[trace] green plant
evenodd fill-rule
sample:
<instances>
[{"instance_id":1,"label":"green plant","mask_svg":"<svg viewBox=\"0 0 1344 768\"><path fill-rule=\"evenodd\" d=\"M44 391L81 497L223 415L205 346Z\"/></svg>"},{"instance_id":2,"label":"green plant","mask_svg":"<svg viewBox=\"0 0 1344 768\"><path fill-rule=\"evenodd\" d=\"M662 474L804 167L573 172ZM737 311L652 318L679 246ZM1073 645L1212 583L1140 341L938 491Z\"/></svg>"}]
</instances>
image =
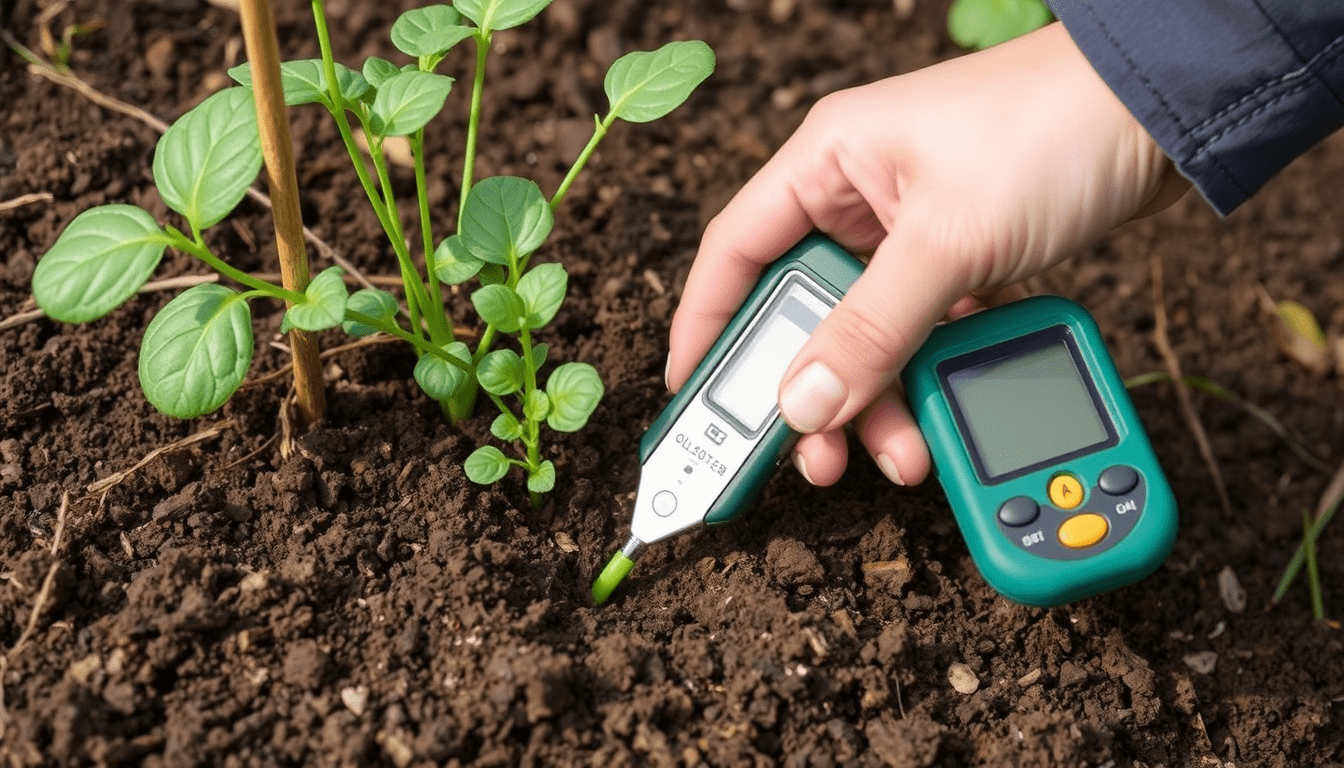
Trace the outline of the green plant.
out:
<instances>
[{"instance_id":1,"label":"green plant","mask_svg":"<svg viewBox=\"0 0 1344 768\"><path fill-rule=\"evenodd\" d=\"M948 30L954 42L961 47L977 50L985 49L1035 30L1049 23L1054 17L1042 0L956 0L949 9L948 20Z\"/></svg>"},{"instance_id":2,"label":"green plant","mask_svg":"<svg viewBox=\"0 0 1344 768\"><path fill-rule=\"evenodd\" d=\"M473 180L485 70L493 33L531 21L551 0L458 0L456 6L432 5L403 13L391 30L392 43L415 61L403 66L373 56L357 71L334 62L321 0L312 0L321 58L282 63L281 76L286 105L320 104L332 115L360 182L396 256L404 288L405 307L389 292L367 288L349 294L337 266L317 274L302 294L239 271L211 251L202 234L234 210L263 164L246 63L229 72L242 85L215 93L175 122L158 142L153 163L154 180L165 203L185 219L188 232L158 222L147 211L128 205L97 206L76 217L36 267L32 284L37 303L55 320L76 323L97 319L125 301L150 277L168 246L190 254L243 287L241 291L213 283L189 289L171 301L150 323L142 340L139 373L146 397L159 411L188 419L220 408L242 382L254 351L249 299L268 298L292 302L282 325L316 332L340 326L353 337L383 332L408 342L419 357L413 376L451 421L472 416L480 390L500 409L490 431L503 442L522 446L513 458L495 446L480 446L464 466L473 482L494 483L515 466L523 468L534 504L555 484L554 465L540 456L541 425L565 432L583 428L605 391L595 368L583 362L562 363L541 382L547 347L533 336L557 313L567 290L568 274L560 263L531 263L552 230L554 212L614 121L651 122L680 105L714 68L714 54L702 41L671 42L655 51L629 53L612 64L603 82L610 106L606 116L595 116L593 135L549 200L534 181L513 176ZM451 48L467 40L474 41L476 54L456 232L439 240L433 231L425 169L425 126L442 110L454 80L434 71ZM385 142L406 136L413 155L422 273L418 269L394 197ZM480 283L470 299L484 325L474 350L456 339L441 288L474 279ZM368 162L357 145L351 115L367 137Z\"/></svg>"}]
</instances>

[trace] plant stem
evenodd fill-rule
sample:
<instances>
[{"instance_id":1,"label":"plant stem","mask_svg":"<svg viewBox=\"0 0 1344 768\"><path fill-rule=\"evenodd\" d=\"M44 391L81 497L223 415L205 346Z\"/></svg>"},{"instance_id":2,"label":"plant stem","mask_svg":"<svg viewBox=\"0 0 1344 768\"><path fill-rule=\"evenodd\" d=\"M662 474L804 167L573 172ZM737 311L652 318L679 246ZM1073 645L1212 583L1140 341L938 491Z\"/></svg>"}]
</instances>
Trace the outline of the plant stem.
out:
<instances>
[{"instance_id":1,"label":"plant stem","mask_svg":"<svg viewBox=\"0 0 1344 768\"><path fill-rule=\"evenodd\" d=\"M537 368L530 329L524 325L520 330L520 338L526 375L524 386L525 398L537 389ZM529 475L541 467L540 446L540 422L528 417L524 432L524 440L527 450L527 460ZM529 491L533 508L540 508L541 498L540 494Z\"/></svg>"},{"instance_id":2,"label":"plant stem","mask_svg":"<svg viewBox=\"0 0 1344 768\"><path fill-rule=\"evenodd\" d=\"M313 13L328 91L328 108L337 124L338 130L367 197L399 261L412 328L417 336L423 336L420 319L420 307L423 302L423 286L410 261L389 183L385 181L385 174L379 173L379 183L386 197L380 193L369 174L354 138L345 109L344 99L339 87L322 0L312 0ZM370 153L376 168L382 156L381 150L370 138ZM366 136L373 137L367 125L363 125Z\"/></svg>"},{"instance_id":3,"label":"plant stem","mask_svg":"<svg viewBox=\"0 0 1344 768\"><path fill-rule=\"evenodd\" d=\"M419 352L437 357L449 363L470 374L471 370L467 363L421 337L410 333L396 324L347 308L345 312L345 319L367 325L410 344Z\"/></svg>"},{"instance_id":4,"label":"plant stem","mask_svg":"<svg viewBox=\"0 0 1344 768\"><path fill-rule=\"evenodd\" d=\"M303 228L290 133L280 76L280 55L273 11L269 0L242 0L240 14L251 74L259 132L273 205L273 217L282 281L284 288L301 292L306 289L310 279L309 263L303 240ZM289 332L299 429L303 431L326 417L326 403L323 378L315 334L293 327Z\"/></svg>"},{"instance_id":5,"label":"plant stem","mask_svg":"<svg viewBox=\"0 0 1344 768\"><path fill-rule=\"evenodd\" d=\"M399 263L414 331L421 335L421 319L428 297L410 256L392 187L387 162L380 143L370 142L369 149L386 206L385 211L391 230L389 236ZM431 326L431 339L438 336L437 330Z\"/></svg>"},{"instance_id":6,"label":"plant stem","mask_svg":"<svg viewBox=\"0 0 1344 768\"><path fill-rule=\"evenodd\" d=\"M598 145L609 129L611 124L615 119L615 113L609 113L606 117L600 120L595 117L594 122L595 128L592 136L572 165L550 202L550 207L553 212L557 209L565 197L570 187L588 161Z\"/></svg>"},{"instance_id":7,"label":"plant stem","mask_svg":"<svg viewBox=\"0 0 1344 768\"><path fill-rule=\"evenodd\" d=\"M427 191L426 168L424 154L424 129L419 129L410 136L410 144L413 155L422 244L428 283L428 301L422 309L428 319L432 340L437 344L447 343L452 337L452 325L444 312L440 283L436 273L436 268L430 211Z\"/></svg>"},{"instance_id":8,"label":"plant stem","mask_svg":"<svg viewBox=\"0 0 1344 768\"><path fill-rule=\"evenodd\" d=\"M302 303L308 300L306 295L260 279L241 271L214 255L204 243L198 234L194 241L176 229L167 227L172 246L199 259L227 278L267 295L292 303Z\"/></svg>"},{"instance_id":9,"label":"plant stem","mask_svg":"<svg viewBox=\"0 0 1344 768\"><path fill-rule=\"evenodd\" d=\"M464 156L464 166L462 175L458 216L458 231L461 230L463 214L466 208L466 200L473 183L474 165L476 154L477 139L487 59L492 37L490 31L482 30L475 37L476 58L467 135Z\"/></svg>"}]
</instances>

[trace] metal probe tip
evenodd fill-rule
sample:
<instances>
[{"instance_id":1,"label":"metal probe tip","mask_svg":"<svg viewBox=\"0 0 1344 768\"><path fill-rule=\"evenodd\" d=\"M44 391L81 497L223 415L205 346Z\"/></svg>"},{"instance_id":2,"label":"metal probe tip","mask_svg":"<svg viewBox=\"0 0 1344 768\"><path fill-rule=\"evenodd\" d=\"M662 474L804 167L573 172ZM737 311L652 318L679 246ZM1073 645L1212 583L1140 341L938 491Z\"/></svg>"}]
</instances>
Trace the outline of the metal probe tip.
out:
<instances>
[{"instance_id":1,"label":"metal probe tip","mask_svg":"<svg viewBox=\"0 0 1344 768\"><path fill-rule=\"evenodd\" d=\"M605 603L615 589L624 579L634 567L634 556L642 543L636 538L632 537L623 549L613 555L595 581L591 592L593 604L599 606Z\"/></svg>"}]
</instances>

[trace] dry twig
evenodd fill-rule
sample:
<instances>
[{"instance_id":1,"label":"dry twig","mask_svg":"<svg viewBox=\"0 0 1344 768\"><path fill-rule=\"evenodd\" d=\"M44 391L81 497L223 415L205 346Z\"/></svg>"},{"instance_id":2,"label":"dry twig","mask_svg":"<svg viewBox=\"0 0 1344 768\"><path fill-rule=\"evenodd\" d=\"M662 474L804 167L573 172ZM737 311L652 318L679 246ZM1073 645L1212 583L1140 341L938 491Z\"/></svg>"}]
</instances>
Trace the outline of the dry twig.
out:
<instances>
[{"instance_id":1,"label":"dry twig","mask_svg":"<svg viewBox=\"0 0 1344 768\"><path fill-rule=\"evenodd\" d=\"M57 523L51 547L53 558L36 597L24 629L15 643L0 659L0 724L7 724L8 718L4 695L4 678L13 660L35 633L37 624L49 598L61 561L55 558L63 539L69 505L69 493L64 492L58 513Z\"/></svg>"},{"instance_id":2,"label":"dry twig","mask_svg":"<svg viewBox=\"0 0 1344 768\"><path fill-rule=\"evenodd\" d=\"M164 454L216 436L232 426L232 419L228 419L175 442L154 449L129 469L118 472L91 483L86 489L89 495L100 494L105 497L107 492L158 457Z\"/></svg>"},{"instance_id":3,"label":"dry twig","mask_svg":"<svg viewBox=\"0 0 1344 768\"><path fill-rule=\"evenodd\" d=\"M1171 346L1167 333L1167 317L1164 304L1163 279L1163 264L1160 256L1155 254L1150 257L1155 314L1153 335L1155 344L1163 359L1176 391L1180 411L1197 445L1202 458L1213 480L1224 514L1229 518L1232 514L1232 508L1221 472L1197 413L1188 387L1184 381L1179 360Z\"/></svg>"},{"instance_id":4,"label":"dry twig","mask_svg":"<svg viewBox=\"0 0 1344 768\"><path fill-rule=\"evenodd\" d=\"M34 193L24 194L12 199L0 202L0 212L12 210L27 205L42 202L51 202L54 198L52 194L47 192Z\"/></svg>"}]
</instances>

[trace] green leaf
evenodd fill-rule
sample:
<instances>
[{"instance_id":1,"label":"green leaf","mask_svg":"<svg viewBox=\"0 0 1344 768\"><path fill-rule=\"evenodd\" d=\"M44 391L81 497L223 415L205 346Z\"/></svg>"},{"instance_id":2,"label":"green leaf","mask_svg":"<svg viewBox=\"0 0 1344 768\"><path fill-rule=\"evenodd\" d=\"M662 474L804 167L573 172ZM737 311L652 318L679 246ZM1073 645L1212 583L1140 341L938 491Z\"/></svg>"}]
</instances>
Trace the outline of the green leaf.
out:
<instances>
[{"instance_id":1,"label":"green leaf","mask_svg":"<svg viewBox=\"0 0 1344 768\"><path fill-rule=\"evenodd\" d=\"M624 55L612 64L605 76L604 87L610 106L610 113L621 119L636 123L648 122L666 115L686 100L694 89L714 71L715 57L709 46L701 40L670 42L652 52L635 51Z\"/></svg>"},{"instance_id":2,"label":"green leaf","mask_svg":"<svg viewBox=\"0 0 1344 768\"><path fill-rule=\"evenodd\" d=\"M513 333L519 331L526 316L526 308L522 300L515 291L505 284L486 285L472 293L471 300L481 318L501 331Z\"/></svg>"},{"instance_id":3,"label":"green leaf","mask_svg":"<svg viewBox=\"0 0 1344 768\"><path fill-rule=\"evenodd\" d=\"M454 5L460 13L475 22L478 27L487 32L515 27L525 23L533 18L551 2L551 0L456 0Z\"/></svg>"},{"instance_id":4,"label":"green leaf","mask_svg":"<svg viewBox=\"0 0 1344 768\"><path fill-rule=\"evenodd\" d=\"M216 284L202 284L189 289L172 300L151 321L143 337L138 368L141 385L148 401L162 412L178 418L189 419L215 411L228 399L243 381L252 357L253 339L250 309L240 293Z\"/></svg>"},{"instance_id":5,"label":"green leaf","mask_svg":"<svg viewBox=\"0 0 1344 768\"><path fill-rule=\"evenodd\" d=\"M461 14L448 5L432 5L406 11L395 22L391 31L391 41L401 52L414 57L442 54L476 33L475 29L461 24Z\"/></svg>"},{"instance_id":6,"label":"green leaf","mask_svg":"<svg viewBox=\"0 0 1344 768\"><path fill-rule=\"evenodd\" d=\"M414 71L405 71L385 80L378 90L372 106L371 129L378 136L397 136L410 134L423 127L442 109L453 82L452 78L428 72Z\"/></svg>"},{"instance_id":7,"label":"green leaf","mask_svg":"<svg viewBox=\"0 0 1344 768\"><path fill-rule=\"evenodd\" d=\"M396 314L398 307L397 300L391 293L379 289L365 288L350 295L346 303L346 309L364 314L385 321L390 321ZM347 320L342 323L343 332L356 338L370 335L381 329L360 322Z\"/></svg>"},{"instance_id":8,"label":"green leaf","mask_svg":"<svg viewBox=\"0 0 1344 768\"><path fill-rule=\"evenodd\" d=\"M540 370L546 361L548 352L548 345L544 343L539 343L533 346L533 360L536 370Z\"/></svg>"},{"instance_id":9,"label":"green leaf","mask_svg":"<svg viewBox=\"0 0 1344 768\"><path fill-rule=\"evenodd\" d=\"M419 359L413 373L414 378L428 396L435 400L442 400L451 396L467 378L467 372L433 354L423 354ZM468 365L472 362L469 348L464 343L454 341L442 347L448 354Z\"/></svg>"},{"instance_id":10,"label":"green leaf","mask_svg":"<svg viewBox=\"0 0 1344 768\"><path fill-rule=\"evenodd\" d=\"M506 474L511 464L510 460L497 448L490 446L483 446L470 453L464 464L464 471L470 480L479 484L486 485L497 481Z\"/></svg>"},{"instance_id":11,"label":"green leaf","mask_svg":"<svg viewBox=\"0 0 1344 768\"><path fill-rule=\"evenodd\" d=\"M478 274L478 278L482 285L491 285L502 284L506 282L506 277L503 266L498 264L485 263Z\"/></svg>"},{"instance_id":12,"label":"green leaf","mask_svg":"<svg viewBox=\"0 0 1344 768\"><path fill-rule=\"evenodd\" d=\"M454 234L444 239L435 250L434 255L436 276L445 284L458 285L477 275L485 263L470 253L460 235Z\"/></svg>"},{"instance_id":13,"label":"green leaf","mask_svg":"<svg viewBox=\"0 0 1344 768\"><path fill-rule=\"evenodd\" d=\"M402 69L395 64L383 58L372 56L366 59L362 68L363 77L375 89L380 88L390 78L400 73Z\"/></svg>"},{"instance_id":14,"label":"green leaf","mask_svg":"<svg viewBox=\"0 0 1344 768\"><path fill-rule=\"evenodd\" d=\"M523 301L527 311L526 320L528 329L535 329L545 326L554 316L563 302L567 286L567 273L562 265L555 263L539 264L526 272L520 279L515 289Z\"/></svg>"},{"instance_id":15,"label":"green leaf","mask_svg":"<svg viewBox=\"0 0 1344 768\"><path fill-rule=\"evenodd\" d=\"M280 66L282 89L286 106L294 106L312 103L329 104L324 66L321 59L306 59L283 62ZM368 90L371 84L365 76L337 62L335 68L338 83L342 98L348 102L357 100ZM249 90L252 86L250 61L228 69L228 76Z\"/></svg>"},{"instance_id":16,"label":"green leaf","mask_svg":"<svg viewBox=\"0 0 1344 768\"><path fill-rule=\"evenodd\" d=\"M534 390L524 396L524 416L528 421L539 422L547 418L551 411L551 404L550 399L546 392L539 390Z\"/></svg>"},{"instance_id":17,"label":"green leaf","mask_svg":"<svg viewBox=\"0 0 1344 768\"><path fill-rule=\"evenodd\" d=\"M551 411L546 421L552 429L562 432L573 432L583 428L604 394L604 388L597 370L587 363L571 362L558 367L549 378L546 390L551 402Z\"/></svg>"},{"instance_id":18,"label":"green leaf","mask_svg":"<svg viewBox=\"0 0 1344 768\"><path fill-rule=\"evenodd\" d=\"M547 238L553 226L553 216L548 202L535 182L521 177L499 176L484 179L472 187L467 197L460 233L466 245L476 257L492 263L511 266L519 259L535 251Z\"/></svg>"},{"instance_id":19,"label":"green leaf","mask_svg":"<svg viewBox=\"0 0 1344 768\"><path fill-rule=\"evenodd\" d=\"M493 420L491 427L491 433L500 440L511 441L521 438L523 433L521 424L512 413L502 413Z\"/></svg>"},{"instance_id":20,"label":"green leaf","mask_svg":"<svg viewBox=\"0 0 1344 768\"><path fill-rule=\"evenodd\" d=\"M542 462L539 468L534 472L529 472L527 483L528 490L533 493L547 493L554 489L556 478L556 473L554 464L550 459Z\"/></svg>"},{"instance_id":21,"label":"green leaf","mask_svg":"<svg viewBox=\"0 0 1344 768\"><path fill-rule=\"evenodd\" d=\"M160 195L167 205L184 216L195 228L204 229L218 222L236 207L263 166L255 111L250 90L242 88L229 88L212 95L173 123L158 141L153 162L153 176Z\"/></svg>"},{"instance_id":22,"label":"green leaf","mask_svg":"<svg viewBox=\"0 0 1344 768\"><path fill-rule=\"evenodd\" d=\"M305 291L306 301L290 307L286 313L285 324L312 332L322 331L342 324L348 298L348 293L342 277L343 271L339 266L330 266L312 279Z\"/></svg>"},{"instance_id":23,"label":"green leaf","mask_svg":"<svg viewBox=\"0 0 1344 768\"><path fill-rule=\"evenodd\" d=\"M499 349L486 354L477 364L477 379L482 388L489 393L501 396L512 394L523 387L525 372L524 362L518 354L509 349Z\"/></svg>"},{"instance_id":24,"label":"green leaf","mask_svg":"<svg viewBox=\"0 0 1344 768\"><path fill-rule=\"evenodd\" d=\"M1046 25L1052 18L1051 12L1041 0L955 0L948 12L948 31L953 41L963 48L984 49L1025 34Z\"/></svg>"},{"instance_id":25,"label":"green leaf","mask_svg":"<svg viewBox=\"0 0 1344 768\"><path fill-rule=\"evenodd\" d=\"M39 307L49 316L61 322L83 323L105 315L139 290L158 266L169 240L150 213L131 205L106 205L85 210L69 224L35 268L32 278L33 295Z\"/></svg>"}]
</instances>

